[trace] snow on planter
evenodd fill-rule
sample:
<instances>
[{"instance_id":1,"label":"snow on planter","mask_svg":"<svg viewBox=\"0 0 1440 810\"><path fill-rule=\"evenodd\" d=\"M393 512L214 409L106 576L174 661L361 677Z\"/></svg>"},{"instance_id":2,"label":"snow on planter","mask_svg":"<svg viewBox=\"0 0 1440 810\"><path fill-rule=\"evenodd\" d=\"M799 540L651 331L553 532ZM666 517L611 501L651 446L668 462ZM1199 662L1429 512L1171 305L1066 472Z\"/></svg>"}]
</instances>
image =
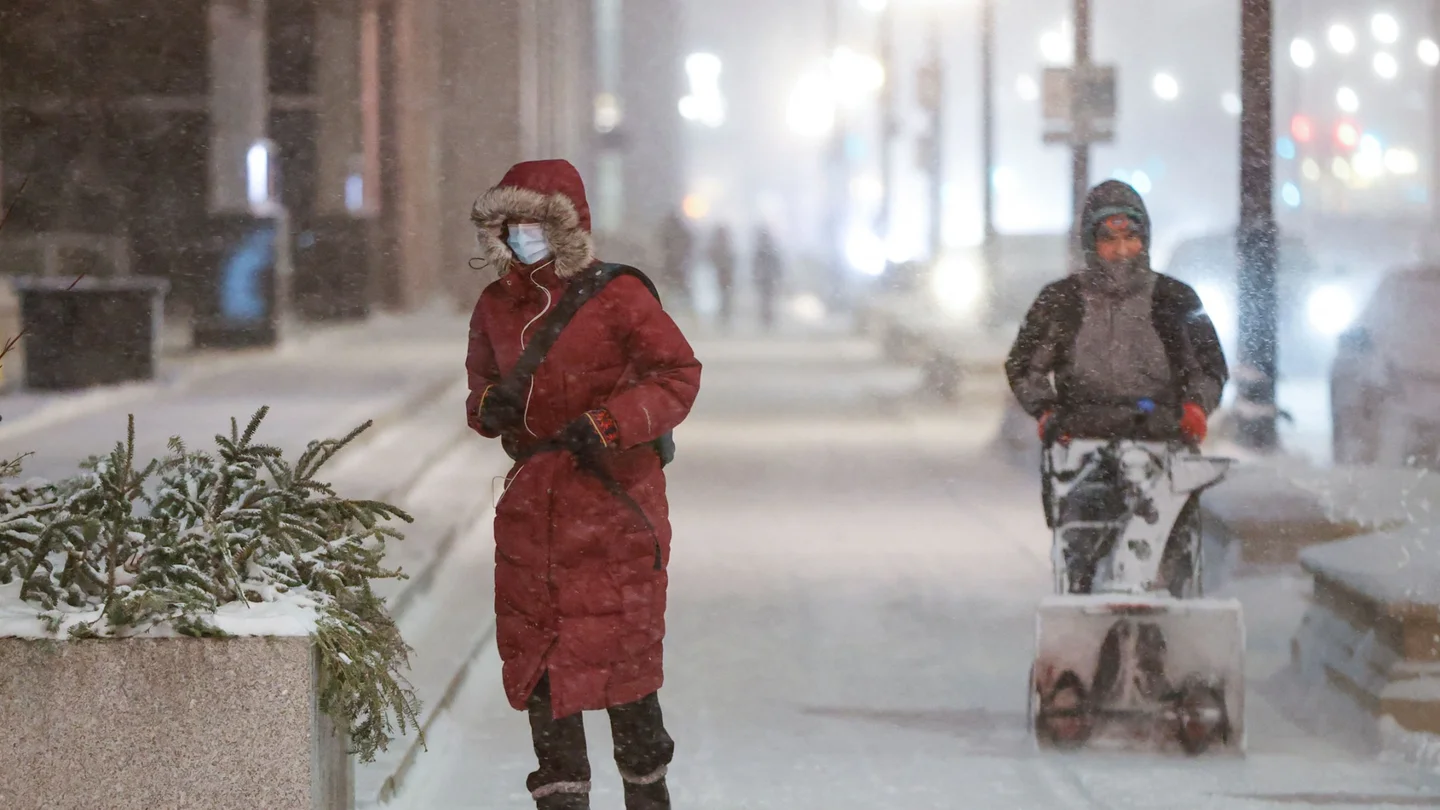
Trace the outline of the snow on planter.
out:
<instances>
[{"instance_id":1,"label":"snow on planter","mask_svg":"<svg viewBox=\"0 0 1440 810\"><path fill-rule=\"evenodd\" d=\"M340 439L313 442L293 463L253 439L267 411L261 408L242 431L232 419L230 436L218 435L214 453L194 452L172 439L169 456L140 466L135 463L133 418L127 439L66 481L14 483L19 460L0 466L12 483L0 483L0 728L17 729L0 772L0 806L8 808L338 808L350 806L349 751L368 761L414 722L419 705L403 675L410 651L370 582L402 575L381 567L386 540L401 537L390 524L410 517L387 503L346 499L315 477L322 466L369 424Z\"/></svg>"}]
</instances>

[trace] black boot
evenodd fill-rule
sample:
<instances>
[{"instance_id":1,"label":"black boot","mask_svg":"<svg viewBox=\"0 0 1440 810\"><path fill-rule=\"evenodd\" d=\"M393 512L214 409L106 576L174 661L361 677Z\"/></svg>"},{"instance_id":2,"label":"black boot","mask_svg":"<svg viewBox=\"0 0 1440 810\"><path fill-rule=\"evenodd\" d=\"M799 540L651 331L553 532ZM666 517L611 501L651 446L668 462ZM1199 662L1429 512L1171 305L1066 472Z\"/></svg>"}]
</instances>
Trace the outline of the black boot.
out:
<instances>
[{"instance_id":1,"label":"black boot","mask_svg":"<svg viewBox=\"0 0 1440 810\"><path fill-rule=\"evenodd\" d=\"M624 786L625 810L668 810L671 806L670 797L664 776L655 781L645 785L626 781Z\"/></svg>"}]
</instances>

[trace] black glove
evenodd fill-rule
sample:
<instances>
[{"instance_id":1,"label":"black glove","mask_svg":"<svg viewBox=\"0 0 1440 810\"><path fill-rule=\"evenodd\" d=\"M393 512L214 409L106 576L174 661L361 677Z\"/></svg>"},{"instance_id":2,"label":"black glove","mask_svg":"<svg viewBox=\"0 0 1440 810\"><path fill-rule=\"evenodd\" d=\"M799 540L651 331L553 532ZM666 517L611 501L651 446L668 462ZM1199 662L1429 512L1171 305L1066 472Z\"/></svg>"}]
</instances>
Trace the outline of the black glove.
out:
<instances>
[{"instance_id":1,"label":"black glove","mask_svg":"<svg viewBox=\"0 0 1440 810\"><path fill-rule=\"evenodd\" d=\"M519 429L523 422L525 401L521 394L503 386L497 385L489 389L483 398L480 408L480 423L483 429L491 433L502 434Z\"/></svg>"},{"instance_id":2,"label":"black glove","mask_svg":"<svg viewBox=\"0 0 1440 810\"><path fill-rule=\"evenodd\" d=\"M583 416L568 424L557 436L555 441L580 458L592 458L605 449L606 443L594 424L588 416Z\"/></svg>"}]
</instances>

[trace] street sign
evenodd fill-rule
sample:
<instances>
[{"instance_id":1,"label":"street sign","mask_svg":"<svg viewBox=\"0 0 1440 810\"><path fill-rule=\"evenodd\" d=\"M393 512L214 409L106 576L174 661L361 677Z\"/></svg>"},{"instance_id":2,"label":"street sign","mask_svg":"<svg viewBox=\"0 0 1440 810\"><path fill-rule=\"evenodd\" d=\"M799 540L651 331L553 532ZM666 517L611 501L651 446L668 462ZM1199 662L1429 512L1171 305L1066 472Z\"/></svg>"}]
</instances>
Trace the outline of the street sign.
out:
<instances>
[{"instance_id":1,"label":"street sign","mask_svg":"<svg viewBox=\"0 0 1440 810\"><path fill-rule=\"evenodd\" d=\"M1043 75L1042 113L1044 124L1043 141L1048 144L1087 144L1112 142L1114 138L1117 107L1115 67L1110 65L1087 65L1081 68L1046 68Z\"/></svg>"}]
</instances>

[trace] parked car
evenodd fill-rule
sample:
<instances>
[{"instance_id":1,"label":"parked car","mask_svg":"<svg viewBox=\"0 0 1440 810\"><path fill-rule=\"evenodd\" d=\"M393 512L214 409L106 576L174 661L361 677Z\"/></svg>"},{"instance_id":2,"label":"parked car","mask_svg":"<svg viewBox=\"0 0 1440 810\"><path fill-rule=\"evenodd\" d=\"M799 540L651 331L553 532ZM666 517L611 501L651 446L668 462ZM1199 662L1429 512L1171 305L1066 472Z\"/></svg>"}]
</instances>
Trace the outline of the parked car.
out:
<instances>
[{"instance_id":1,"label":"parked car","mask_svg":"<svg viewBox=\"0 0 1440 810\"><path fill-rule=\"evenodd\" d=\"M1395 272L1383 279L1352 327L1341 335L1330 377L1334 460L1339 464L1417 465L1434 467L1440 464L1440 330L1440 267L1426 267Z\"/></svg>"},{"instance_id":2,"label":"parked car","mask_svg":"<svg viewBox=\"0 0 1440 810\"><path fill-rule=\"evenodd\" d=\"M1277 286L1278 314L1278 357L1282 376L1323 376L1335 351L1337 336L1351 325L1371 282L1359 274L1322 270L1303 241L1281 235L1278 246ZM1236 239L1233 234L1211 234L1182 241L1174 250L1165 271L1195 288L1215 324L1228 357L1238 360L1238 260Z\"/></svg>"}]
</instances>

